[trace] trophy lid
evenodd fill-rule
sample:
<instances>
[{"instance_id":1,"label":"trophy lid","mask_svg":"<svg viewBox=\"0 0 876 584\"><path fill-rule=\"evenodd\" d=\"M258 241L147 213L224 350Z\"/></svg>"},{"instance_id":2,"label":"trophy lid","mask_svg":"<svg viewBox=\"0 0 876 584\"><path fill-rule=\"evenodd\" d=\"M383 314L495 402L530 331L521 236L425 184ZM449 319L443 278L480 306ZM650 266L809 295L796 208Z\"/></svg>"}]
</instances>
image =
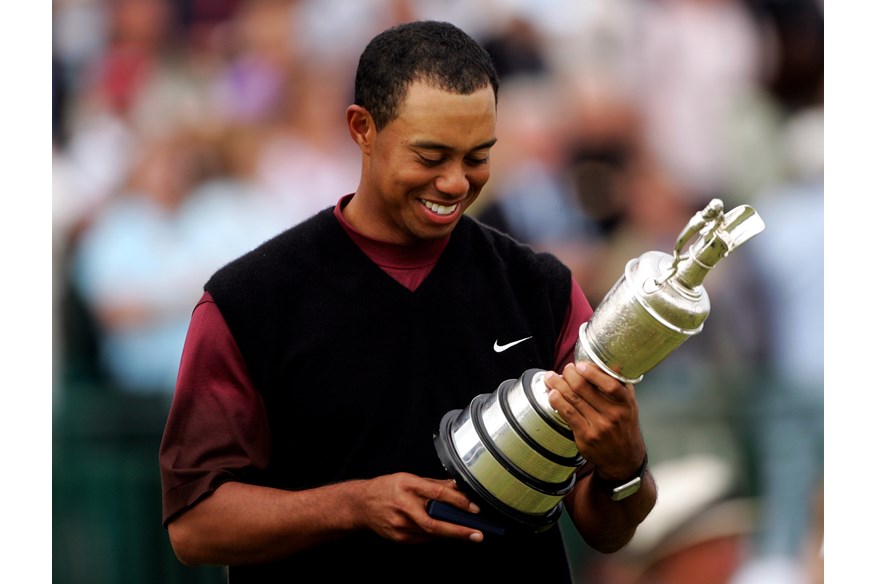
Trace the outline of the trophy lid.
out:
<instances>
[{"instance_id":1,"label":"trophy lid","mask_svg":"<svg viewBox=\"0 0 876 584\"><path fill-rule=\"evenodd\" d=\"M722 259L726 257L742 244L765 229L765 224L759 215L751 206L741 205L727 213L723 213L723 203L718 199L713 199L708 207L694 216L677 241L673 269L667 274L675 277L678 282L689 288L694 288L700 285L710 270ZM700 237L691 246L687 254L682 256L678 252L695 229L699 229Z\"/></svg>"}]
</instances>

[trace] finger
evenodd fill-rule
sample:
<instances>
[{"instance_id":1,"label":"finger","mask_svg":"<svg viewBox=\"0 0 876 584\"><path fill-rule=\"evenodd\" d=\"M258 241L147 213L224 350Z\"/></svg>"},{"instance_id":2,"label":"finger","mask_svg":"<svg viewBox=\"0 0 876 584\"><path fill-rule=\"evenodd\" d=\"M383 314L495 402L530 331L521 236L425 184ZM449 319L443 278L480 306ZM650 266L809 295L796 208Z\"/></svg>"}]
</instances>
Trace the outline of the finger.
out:
<instances>
[{"instance_id":1,"label":"finger","mask_svg":"<svg viewBox=\"0 0 876 584\"><path fill-rule=\"evenodd\" d=\"M555 374L556 377L549 386L548 401L552 408L573 428L581 426L585 428L590 426L589 417L596 415L595 410L577 393L565 382L561 376Z\"/></svg>"},{"instance_id":2,"label":"finger","mask_svg":"<svg viewBox=\"0 0 876 584\"><path fill-rule=\"evenodd\" d=\"M566 395L553 388L548 395L548 399L551 406L573 430L573 433L577 433L576 428L583 427L588 428L591 423L586 414L566 399Z\"/></svg>"},{"instance_id":3,"label":"finger","mask_svg":"<svg viewBox=\"0 0 876 584\"><path fill-rule=\"evenodd\" d=\"M633 389L631 384L624 384L614 377L610 375L594 364L586 361L582 361L573 365L574 372L595 389L592 401L594 407L598 407L598 400L606 398L612 402L621 403L628 402L632 396ZM564 376L572 374L564 371Z\"/></svg>"},{"instance_id":4,"label":"finger","mask_svg":"<svg viewBox=\"0 0 876 584\"><path fill-rule=\"evenodd\" d=\"M586 418L591 416L599 411L598 403L595 398L598 398L598 392L581 374L574 363L569 363L563 368L562 381L556 381L556 388L566 403L574 409L576 413Z\"/></svg>"},{"instance_id":5,"label":"finger","mask_svg":"<svg viewBox=\"0 0 876 584\"><path fill-rule=\"evenodd\" d=\"M470 513L476 513L480 512L479 507L473 502L461 491L455 481L451 479L440 481L433 481L430 486L422 494L428 502L430 500L442 501L460 509L465 510Z\"/></svg>"},{"instance_id":6,"label":"finger","mask_svg":"<svg viewBox=\"0 0 876 584\"><path fill-rule=\"evenodd\" d=\"M479 543L484 540L484 536L483 532L472 528L448 521L440 520L427 515L422 526L423 531L434 537L449 538L470 541L474 543Z\"/></svg>"},{"instance_id":7,"label":"finger","mask_svg":"<svg viewBox=\"0 0 876 584\"><path fill-rule=\"evenodd\" d=\"M412 517L423 530L433 536L448 537L460 539L468 539L474 542L479 542L483 540L483 533L473 527L462 525L451 520L453 516L461 517L466 514L477 515L481 509L461 491L455 481L451 480L437 481L432 480L424 493L425 500ZM429 505L433 500L445 505L438 505L434 508L445 512L428 513ZM460 513L452 513L455 508Z\"/></svg>"},{"instance_id":8,"label":"finger","mask_svg":"<svg viewBox=\"0 0 876 584\"><path fill-rule=\"evenodd\" d=\"M483 541L484 534L472 522L477 520L477 514L439 501L430 501L426 508L426 517L421 525L424 531L434 536L467 539L474 542Z\"/></svg>"}]
</instances>

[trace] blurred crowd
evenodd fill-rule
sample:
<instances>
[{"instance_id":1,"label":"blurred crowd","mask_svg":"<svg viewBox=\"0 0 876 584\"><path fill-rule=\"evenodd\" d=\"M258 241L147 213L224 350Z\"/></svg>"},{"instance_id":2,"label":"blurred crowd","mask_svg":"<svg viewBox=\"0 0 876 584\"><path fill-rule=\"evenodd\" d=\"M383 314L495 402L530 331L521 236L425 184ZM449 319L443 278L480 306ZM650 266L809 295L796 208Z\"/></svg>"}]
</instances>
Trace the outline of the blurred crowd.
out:
<instances>
[{"instance_id":1,"label":"blurred crowd","mask_svg":"<svg viewBox=\"0 0 876 584\"><path fill-rule=\"evenodd\" d=\"M755 207L767 229L720 264L705 282L713 308L703 330L647 376L637 389L648 452L662 491L659 503L630 547L607 558L575 550L582 582L621 584L810 584L823 580L823 146L824 12L821 0L101 0L53 0L53 127L54 415L63 419L81 386L102 387L100 395L152 399L169 404L189 317L207 279L219 266L357 189L359 154L344 127L358 56L370 38L391 24L418 19L450 20L477 38L493 56L502 81L491 179L471 213L539 249L551 251L568 264L595 307L621 275L626 261L652 249L671 253L680 231L693 214L718 197L726 210L745 204Z\"/></svg>"}]
</instances>

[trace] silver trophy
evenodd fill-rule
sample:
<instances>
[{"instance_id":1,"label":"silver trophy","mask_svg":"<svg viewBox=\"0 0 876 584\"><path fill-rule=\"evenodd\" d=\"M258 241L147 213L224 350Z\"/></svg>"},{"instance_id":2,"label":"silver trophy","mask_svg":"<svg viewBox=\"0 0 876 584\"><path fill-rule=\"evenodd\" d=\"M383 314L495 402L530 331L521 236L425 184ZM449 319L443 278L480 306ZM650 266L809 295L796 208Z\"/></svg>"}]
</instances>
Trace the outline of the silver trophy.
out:
<instances>
[{"instance_id":1,"label":"silver trophy","mask_svg":"<svg viewBox=\"0 0 876 584\"><path fill-rule=\"evenodd\" d=\"M482 517L459 523L491 527L499 534L506 530L536 532L550 528L562 515L562 500L575 484L577 469L586 462L579 454L569 426L549 404L543 369L529 369L518 378L504 381L494 393L477 395L464 409L446 412L433 439L442 464L458 484L486 508ZM697 212L679 234L672 255L652 250L627 262L624 273L595 310L590 320L581 325L574 355L575 362L590 361L623 383L636 383L690 337L700 332L710 311L709 296L701 284L713 267L740 245L764 230L766 225L754 209L746 204L724 213L722 200L714 199L701 211ZM700 236L684 251L694 234Z\"/></svg>"}]
</instances>

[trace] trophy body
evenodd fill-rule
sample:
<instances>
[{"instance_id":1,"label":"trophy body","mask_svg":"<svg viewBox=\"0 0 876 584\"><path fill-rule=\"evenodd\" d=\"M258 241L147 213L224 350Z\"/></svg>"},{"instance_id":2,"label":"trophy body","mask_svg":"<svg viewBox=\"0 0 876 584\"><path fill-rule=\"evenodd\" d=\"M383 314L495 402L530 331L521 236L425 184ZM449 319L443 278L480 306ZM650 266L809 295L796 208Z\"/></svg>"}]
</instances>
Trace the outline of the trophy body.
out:
<instances>
[{"instance_id":1,"label":"trophy body","mask_svg":"<svg viewBox=\"0 0 876 584\"><path fill-rule=\"evenodd\" d=\"M446 470L488 513L515 530L539 532L555 524L562 512L562 499L573 489L577 469L586 462L579 453L569 426L548 402L543 370L529 369L518 378L504 381L494 393L477 395L464 409L447 412L434 436L435 448ZM752 207L743 205L725 214L721 200L713 199L706 208L694 215L678 237L673 254L651 251L627 262L624 273L594 311L589 321L581 325L574 357L576 362L590 361L623 383L636 383L690 337L700 332L711 308L702 282L711 269L732 251L766 227ZM683 255L682 250L696 232L700 236Z\"/></svg>"}]
</instances>

